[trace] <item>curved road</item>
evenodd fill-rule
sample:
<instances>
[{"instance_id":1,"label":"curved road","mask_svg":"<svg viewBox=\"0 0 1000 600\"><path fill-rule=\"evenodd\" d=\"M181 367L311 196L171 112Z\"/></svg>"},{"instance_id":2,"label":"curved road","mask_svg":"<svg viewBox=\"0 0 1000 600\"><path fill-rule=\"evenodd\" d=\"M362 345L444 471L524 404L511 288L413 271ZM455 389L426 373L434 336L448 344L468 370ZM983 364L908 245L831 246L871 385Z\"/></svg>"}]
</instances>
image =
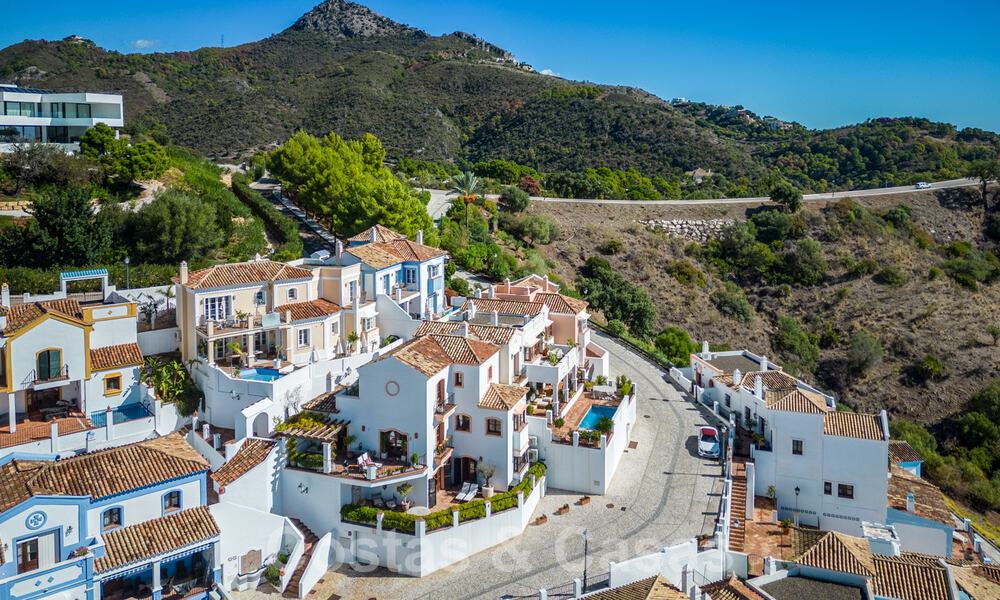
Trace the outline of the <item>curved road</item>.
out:
<instances>
[{"instance_id":1,"label":"curved road","mask_svg":"<svg viewBox=\"0 0 1000 600\"><path fill-rule=\"evenodd\" d=\"M606 199L574 199L531 196L532 201L551 203L602 204L621 204L645 206L675 206L717 204L739 204L769 202L768 197L707 199L701 200L628 200ZM855 198L895 194L917 190L913 185L903 186L808 194L803 196L803 201L826 201L849 197ZM444 190L420 189L431 193L431 199L427 206L428 211L433 219L438 219L446 212L453 198L450 192ZM966 178L931 183L927 190L937 190L975 186L981 184ZM492 199L497 195L490 195Z\"/></svg>"},{"instance_id":2,"label":"curved road","mask_svg":"<svg viewBox=\"0 0 1000 600\"><path fill-rule=\"evenodd\" d=\"M598 334L599 342L611 352L611 373L626 374L636 383L640 396L632 439L639 445L624 455L607 495L596 497L584 508L573 504L582 494L550 489L534 514L549 514L546 525L528 527L522 536L473 556L453 566L420 579L395 576L383 569L364 576L344 567L327 574L318 595L339 594L345 599L388 598L498 598L505 594L537 597L538 589L562 585L583 574L582 529L590 529L589 576L606 573L609 560L620 561L713 531L722 489L721 470L717 462L696 457L694 434L698 425L707 423L703 414L666 381L663 371L611 340ZM555 509L569 502L572 511L564 516L555 516Z\"/></svg>"}]
</instances>

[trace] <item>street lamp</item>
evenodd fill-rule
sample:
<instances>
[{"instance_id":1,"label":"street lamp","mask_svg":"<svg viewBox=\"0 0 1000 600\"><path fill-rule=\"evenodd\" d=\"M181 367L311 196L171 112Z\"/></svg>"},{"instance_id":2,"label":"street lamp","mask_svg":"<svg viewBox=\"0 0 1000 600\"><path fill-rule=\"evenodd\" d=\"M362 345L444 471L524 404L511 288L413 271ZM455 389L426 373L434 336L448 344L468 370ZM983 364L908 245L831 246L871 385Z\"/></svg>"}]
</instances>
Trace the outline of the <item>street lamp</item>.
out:
<instances>
[{"instance_id":1,"label":"street lamp","mask_svg":"<svg viewBox=\"0 0 1000 600\"><path fill-rule=\"evenodd\" d=\"M588 560L589 544L590 534L588 529L584 529L582 534L584 541L585 546L584 551L584 560L583 583L583 591L586 591L587 587L587 574Z\"/></svg>"},{"instance_id":2,"label":"street lamp","mask_svg":"<svg viewBox=\"0 0 1000 600\"><path fill-rule=\"evenodd\" d=\"M796 499L796 513L798 510L798 499L800 492L800 488L801 487L797 486L794 489L794 491Z\"/></svg>"},{"instance_id":3,"label":"street lamp","mask_svg":"<svg viewBox=\"0 0 1000 600\"><path fill-rule=\"evenodd\" d=\"M130 259L127 255L124 260L124 264L126 269L126 289L130 289L130 269L129 267L130 263Z\"/></svg>"}]
</instances>

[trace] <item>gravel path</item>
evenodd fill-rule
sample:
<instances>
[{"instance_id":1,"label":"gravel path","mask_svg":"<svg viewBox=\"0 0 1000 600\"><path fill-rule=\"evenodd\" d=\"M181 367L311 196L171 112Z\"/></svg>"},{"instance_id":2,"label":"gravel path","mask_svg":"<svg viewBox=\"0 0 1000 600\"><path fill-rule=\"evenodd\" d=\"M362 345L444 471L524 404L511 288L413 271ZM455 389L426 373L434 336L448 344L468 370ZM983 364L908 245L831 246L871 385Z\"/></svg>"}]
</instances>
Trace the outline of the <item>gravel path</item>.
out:
<instances>
[{"instance_id":1,"label":"gravel path","mask_svg":"<svg viewBox=\"0 0 1000 600\"><path fill-rule=\"evenodd\" d=\"M611 352L611 373L628 375L637 385L640 395L632 438L639 445L625 454L612 482L610 493L582 507L574 504L581 494L550 489L535 514L549 514L548 524L530 527L517 539L478 554L451 567L420 579L396 576L383 568L371 573L358 573L345 566L327 574L317 588L315 598L327 598L336 593L346 600L377 598L499 598L507 594L515 597L536 595L538 589L560 586L583 574L583 528L590 530L589 574L591 578L608 572L608 561L620 561L712 531L722 489L721 470L717 463L696 457L695 427L706 422L704 415L667 382L662 371L608 338L600 337L599 342ZM556 508L569 502L572 511L564 516L553 515ZM236 594L240 600L250 600L265 597L259 592Z\"/></svg>"}]
</instances>

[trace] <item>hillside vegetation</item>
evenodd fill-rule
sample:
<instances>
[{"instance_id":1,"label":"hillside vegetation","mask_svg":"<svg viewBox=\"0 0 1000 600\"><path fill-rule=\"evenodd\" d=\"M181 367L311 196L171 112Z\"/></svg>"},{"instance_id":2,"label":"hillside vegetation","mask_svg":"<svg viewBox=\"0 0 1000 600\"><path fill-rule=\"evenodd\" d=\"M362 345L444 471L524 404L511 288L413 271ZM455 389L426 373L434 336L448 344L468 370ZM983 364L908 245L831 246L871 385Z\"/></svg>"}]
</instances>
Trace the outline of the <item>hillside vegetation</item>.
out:
<instances>
[{"instance_id":1,"label":"hillside vegetation","mask_svg":"<svg viewBox=\"0 0 1000 600\"><path fill-rule=\"evenodd\" d=\"M157 128L177 143L217 157L245 156L247 152L284 141L300 128L319 137L334 132L349 140L370 132L384 142L390 163L410 159L462 165L497 159L510 160L542 173L562 174L557 190L575 189L564 174L592 169L633 170L645 178L659 178L656 198L764 195L783 177L805 190L841 189L961 176L972 159L996 159L1000 146L997 134L916 119L879 119L831 131L817 131L759 116L741 107L722 107L693 103L670 103L637 89L577 83L537 73L504 50L465 33L436 36L396 23L350 1L328 0L273 37L231 48L205 48L191 52L127 54L106 51L85 40L27 41L0 50L0 80L50 89L115 91L125 95L127 129L135 134ZM585 183L580 193L604 191Z\"/></svg>"}]
</instances>

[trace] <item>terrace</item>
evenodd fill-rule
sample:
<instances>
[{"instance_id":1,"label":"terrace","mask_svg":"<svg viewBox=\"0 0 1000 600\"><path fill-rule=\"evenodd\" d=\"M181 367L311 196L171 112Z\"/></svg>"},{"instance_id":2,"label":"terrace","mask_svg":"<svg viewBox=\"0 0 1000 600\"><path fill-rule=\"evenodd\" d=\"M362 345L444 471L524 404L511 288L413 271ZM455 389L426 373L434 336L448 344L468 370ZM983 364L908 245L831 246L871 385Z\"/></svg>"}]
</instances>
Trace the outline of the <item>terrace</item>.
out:
<instances>
[{"instance_id":1,"label":"terrace","mask_svg":"<svg viewBox=\"0 0 1000 600\"><path fill-rule=\"evenodd\" d=\"M35 417L20 415L16 416L17 421L12 431L8 415L0 416L0 443L0 448L8 448L51 439L54 425L59 437L94 429L95 425L82 413L75 411L70 411L66 416L53 418L46 420L39 416Z\"/></svg>"},{"instance_id":2,"label":"terrace","mask_svg":"<svg viewBox=\"0 0 1000 600\"><path fill-rule=\"evenodd\" d=\"M591 439L597 431L596 423L604 416L611 417L620 405L623 398L617 394L588 391L584 391L576 402L575 402L564 412L562 425L557 427L553 423L553 440L565 443L572 443L573 432L581 432L580 445L591 445L595 446L599 443L599 439ZM613 429L606 434L609 440L613 433Z\"/></svg>"}]
</instances>

